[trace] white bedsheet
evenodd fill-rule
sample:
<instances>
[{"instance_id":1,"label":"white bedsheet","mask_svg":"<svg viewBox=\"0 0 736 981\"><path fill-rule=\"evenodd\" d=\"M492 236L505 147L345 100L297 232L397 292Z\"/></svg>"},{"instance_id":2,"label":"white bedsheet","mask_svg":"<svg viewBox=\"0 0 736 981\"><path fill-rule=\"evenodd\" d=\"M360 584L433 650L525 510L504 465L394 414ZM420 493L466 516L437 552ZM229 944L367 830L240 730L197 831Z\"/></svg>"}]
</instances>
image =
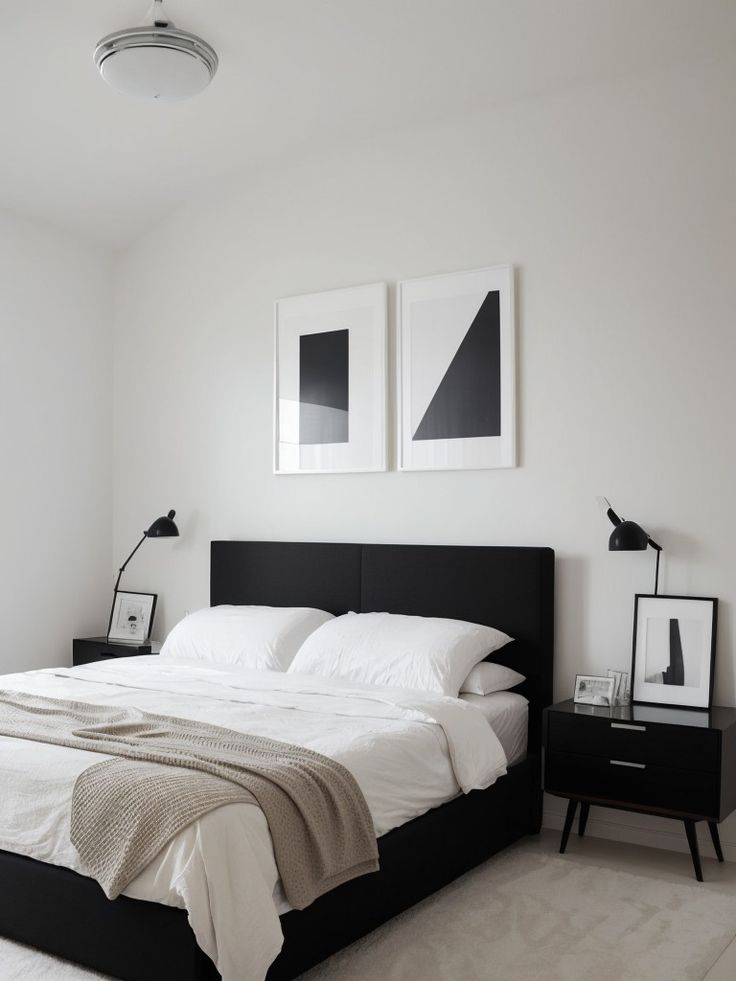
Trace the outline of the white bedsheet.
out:
<instances>
[{"instance_id":1,"label":"white bedsheet","mask_svg":"<svg viewBox=\"0 0 736 981\"><path fill-rule=\"evenodd\" d=\"M130 705L149 711L197 720L303 745L336 759L353 773L368 803L378 836L458 794L489 786L506 771L506 757L497 737L478 710L454 698L382 689L277 672L246 672L239 669L151 656L95 664L73 669L51 669L1 677L0 688L108 705ZM267 823L258 806L240 803L220 807L182 831L128 888L125 895L186 909L198 943L216 964L225 981L260 981L283 943L278 916L284 909ZM75 778L101 755L0 736L0 848L83 872L69 837L71 799Z\"/></svg>"},{"instance_id":2,"label":"white bedsheet","mask_svg":"<svg viewBox=\"0 0 736 981\"><path fill-rule=\"evenodd\" d=\"M525 759L528 746L528 700L519 693L511 691L501 691L486 695L463 693L460 698L479 709L488 720L501 744L507 759L507 767Z\"/></svg>"}]
</instances>

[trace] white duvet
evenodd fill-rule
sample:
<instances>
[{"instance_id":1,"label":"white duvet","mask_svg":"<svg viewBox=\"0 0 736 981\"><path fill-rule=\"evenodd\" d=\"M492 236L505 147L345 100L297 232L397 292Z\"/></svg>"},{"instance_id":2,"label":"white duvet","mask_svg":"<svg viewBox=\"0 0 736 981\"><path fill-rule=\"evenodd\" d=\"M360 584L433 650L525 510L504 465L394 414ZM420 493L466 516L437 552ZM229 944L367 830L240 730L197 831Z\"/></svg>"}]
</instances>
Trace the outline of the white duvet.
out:
<instances>
[{"instance_id":1,"label":"white duvet","mask_svg":"<svg viewBox=\"0 0 736 981\"><path fill-rule=\"evenodd\" d=\"M379 836L462 792L485 788L506 772L506 755L487 721L477 709L457 699L417 692L384 689L279 672L246 672L238 669L152 656L97 663L74 669L50 669L0 677L0 688L108 705L130 705L149 711L197 720L306 746L339 761L353 773L366 799ZM128 896L186 909L198 943L216 964L225 981L261 981L283 943L278 916L288 908L282 896L267 823L258 805L239 803L221 807L184 829L125 891ZM0 736L0 848L83 872L69 837L71 797L76 776L103 757L97 754Z\"/></svg>"}]
</instances>

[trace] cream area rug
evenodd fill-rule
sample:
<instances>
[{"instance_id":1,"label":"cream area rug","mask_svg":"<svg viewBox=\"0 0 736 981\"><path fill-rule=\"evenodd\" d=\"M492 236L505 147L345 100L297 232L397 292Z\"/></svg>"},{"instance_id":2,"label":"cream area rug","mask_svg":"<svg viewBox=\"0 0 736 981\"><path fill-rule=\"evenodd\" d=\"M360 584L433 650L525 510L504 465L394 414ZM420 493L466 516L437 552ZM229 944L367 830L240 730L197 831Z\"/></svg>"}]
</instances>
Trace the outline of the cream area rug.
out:
<instances>
[{"instance_id":1,"label":"cream area rug","mask_svg":"<svg viewBox=\"0 0 736 981\"><path fill-rule=\"evenodd\" d=\"M523 843L500 855L303 976L306 981L568 981L700 981L736 933L736 896L703 887L684 876L677 882L587 865L539 848L538 844ZM92 981L100 976L0 939L0 980L10 981Z\"/></svg>"},{"instance_id":2,"label":"cream area rug","mask_svg":"<svg viewBox=\"0 0 736 981\"><path fill-rule=\"evenodd\" d=\"M531 850L526 844L504 853L303 976L305 981L510 981L700 981L736 934L736 897L707 890L685 877L679 883L579 864L574 858Z\"/></svg>"}]
</instances>

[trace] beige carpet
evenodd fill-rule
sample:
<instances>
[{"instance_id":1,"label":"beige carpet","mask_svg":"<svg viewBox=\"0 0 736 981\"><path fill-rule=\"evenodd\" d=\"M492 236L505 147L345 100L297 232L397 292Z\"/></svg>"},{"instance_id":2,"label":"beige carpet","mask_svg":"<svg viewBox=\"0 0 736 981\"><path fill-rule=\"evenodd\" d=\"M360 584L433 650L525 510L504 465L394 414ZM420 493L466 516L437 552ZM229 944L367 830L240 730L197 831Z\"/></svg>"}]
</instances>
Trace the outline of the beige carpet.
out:
<instances>
[{"instance_id":1,"label":"beige carpet","mask_svg":"<svg viewBox=\"0 0 736 981\"><path fill-rule=\"evenodd\" d=\"M702 887L689 877L685 859L681 878L645 876L582 863L572 854L563 858L531 841L511 849L304 976L306 981L563 981L700 981L736 933L736 895ZM5 981L82 981L99 977L6 941L0 941L0 980Z\"/></svg>"},{"instance_id":2,"label":"beige carpet","mask_svg":"<svg viewBox=\"0 0 736 981\"><path fill-rule=\"evenodd\" d=\"M33 950L0 938L0 977L1 981L48 981L96 981L103 976Z\"/></svg>"}]
</instances>

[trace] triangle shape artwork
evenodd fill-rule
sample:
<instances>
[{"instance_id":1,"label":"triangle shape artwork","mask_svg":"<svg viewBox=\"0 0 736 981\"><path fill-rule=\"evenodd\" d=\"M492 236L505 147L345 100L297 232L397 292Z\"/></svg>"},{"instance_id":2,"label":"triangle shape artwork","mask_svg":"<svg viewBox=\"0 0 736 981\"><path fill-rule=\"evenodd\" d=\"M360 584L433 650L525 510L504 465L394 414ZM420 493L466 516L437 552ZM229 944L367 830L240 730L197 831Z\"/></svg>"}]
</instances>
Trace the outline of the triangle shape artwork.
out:
<instances>
[{"instance_id":1,"label":"triangle shape artwork","mask_svg":"<svg viewBox=\"0 0 736 981\"><path fill-rule=\"evenodd\" d=\"M496 290L487 294L465 335L430 402L413 436L413 440L455 439L477 437L501 436L500 317L500 293Z\"/></svg>"}]
</instances>

